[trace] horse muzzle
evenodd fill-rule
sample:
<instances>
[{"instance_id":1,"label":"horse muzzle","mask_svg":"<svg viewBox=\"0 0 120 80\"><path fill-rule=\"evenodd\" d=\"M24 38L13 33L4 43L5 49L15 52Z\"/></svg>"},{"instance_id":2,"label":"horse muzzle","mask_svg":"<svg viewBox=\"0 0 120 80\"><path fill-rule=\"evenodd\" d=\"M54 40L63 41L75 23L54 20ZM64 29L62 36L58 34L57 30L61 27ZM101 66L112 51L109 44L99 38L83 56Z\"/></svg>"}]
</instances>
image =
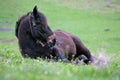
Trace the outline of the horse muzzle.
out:
<instances>
[{"instance_id":1,"label":"horse muzzle","mask_svg":"<svg viewBox=\"0 0 120 80\"><path fill-rule=\"evenodd\" d=\"M47 42L47 43L49 47L53 47L55 44L56 43L55 34L54 34L50 36L49 35Z\"/></svg>"}]
</instances>

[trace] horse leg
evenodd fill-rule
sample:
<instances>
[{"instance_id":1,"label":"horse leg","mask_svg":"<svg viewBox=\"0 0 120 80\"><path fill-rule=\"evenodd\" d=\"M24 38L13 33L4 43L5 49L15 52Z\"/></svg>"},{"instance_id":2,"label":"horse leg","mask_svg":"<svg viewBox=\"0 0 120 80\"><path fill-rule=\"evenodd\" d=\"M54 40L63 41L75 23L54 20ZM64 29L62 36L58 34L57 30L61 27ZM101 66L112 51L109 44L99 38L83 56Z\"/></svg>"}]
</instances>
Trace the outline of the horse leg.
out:
<instances>
[{"instance_id":1,"label":"horse leg","mask_svg":"<svg viewBox=\"0 0 120 80\"><path fill-rule=\"evenodd\" d=\"M73 40L76 46L77 53L76 54L74 58L78 58L77 57L80 59L83 59L86 64L88 64L90 60L92 62L93 61L92 56L90 52L84 45L79 38L71 34L69 34ZM84 55L86 57L81 56ZM84 58L87 57L87 59Z\"/></svg>"},{"instance_id":2,"label":"horse leg","mask_svg":"<svg viewBox=\"0 0 120 80\"><path fill-rule=\"evenodd\" d=\"M37 59L36 53L32 50L28 48L22 49L21 47L20 50L23 57L28 57L32 58Z\"/></svg>"},{"instance_id":3,"label":"horse leg","mask_svg":"<svg viewBox=\"0 0 120 80\"><path fill-rule=\"evenodd\" d=\"M61 60L61 61L70 63L70 61L65 57L65 53L64 52L61 48L57 47L54 47L53 50L54 55L55 53L55 57L57 57L57 60Z\"/></svg>"}]
</instances>

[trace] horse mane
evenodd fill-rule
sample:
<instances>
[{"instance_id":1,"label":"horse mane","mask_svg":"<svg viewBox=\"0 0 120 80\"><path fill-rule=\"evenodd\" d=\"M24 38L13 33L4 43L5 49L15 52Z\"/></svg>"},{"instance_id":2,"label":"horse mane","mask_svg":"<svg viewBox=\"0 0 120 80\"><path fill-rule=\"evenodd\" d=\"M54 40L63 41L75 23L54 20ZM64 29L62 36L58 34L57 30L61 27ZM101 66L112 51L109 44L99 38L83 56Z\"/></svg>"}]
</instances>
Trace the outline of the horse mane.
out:
<instances>
[{"instance_id":1,"label":"horse mane","mask_svg":"<svg viewBox=\"0 0 120 80\"><path fill-rule=\"evenodd\" d=\"M16 23L16 27L15 32L16 37L18 37L18 34L19 26L22 20L30 14L32 12L28 12L27 14L20 17Z\"/></svg>"}]
</instances>

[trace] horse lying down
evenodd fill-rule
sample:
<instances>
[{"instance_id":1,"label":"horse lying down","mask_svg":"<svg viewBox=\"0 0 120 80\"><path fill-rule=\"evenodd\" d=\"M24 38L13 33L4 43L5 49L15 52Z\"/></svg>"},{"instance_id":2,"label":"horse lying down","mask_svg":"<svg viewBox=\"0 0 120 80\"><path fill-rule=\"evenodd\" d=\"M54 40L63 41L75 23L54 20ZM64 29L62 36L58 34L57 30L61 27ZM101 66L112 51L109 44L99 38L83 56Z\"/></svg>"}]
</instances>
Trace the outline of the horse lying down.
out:
<instances>
[{"instance_id":1,"label":"horse lying down","mask_svg":"<svg viewBox=\"0 0 120 80\"><path fill-rule=\"evenodd\" d=\"M47 22L46 18L42 13L37 10L37 6L35 6L32 12L30 12L20 18L16 23L16 29L15 33L18 40L20 51L23 57L28 57L37 59L35 58L39 57L45 59L47 57L49 59L51 59L51 55L52 57L56 57L56 60L61 60L67 62L72 61L70 60L75 60L77 57L80 61L81 59L87 64L88 64L93 61L92 56L90 52L80 40L79 38L71 34L61 30L55 30L53 33L49 26ZM80 55L84 55L86 57L84 57Z\"/></svg>"}]
</instances>

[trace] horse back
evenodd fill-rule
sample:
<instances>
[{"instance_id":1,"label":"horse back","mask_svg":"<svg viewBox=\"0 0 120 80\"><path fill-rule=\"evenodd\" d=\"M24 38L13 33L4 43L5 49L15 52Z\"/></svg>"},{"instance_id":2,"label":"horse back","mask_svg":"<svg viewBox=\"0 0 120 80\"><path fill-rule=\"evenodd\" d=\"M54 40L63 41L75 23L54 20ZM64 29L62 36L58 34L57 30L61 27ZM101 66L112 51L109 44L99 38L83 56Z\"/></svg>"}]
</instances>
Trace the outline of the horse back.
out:
<instances>
[{"instance_id":1,"label":"horse back","mask_svg":"<svg viewBox=\"0 0 120 80\"><path fill-rule=\"evenodd\" d=\"M56 39L56 43L55 47L57 47L61 48L64 52L65 54L66 52L66 51L70 54L76 54L76 47L74 42L72 38L65 32L60 30L58 30L54 31L54 32Z\"/></svg>"}]
</instances>

